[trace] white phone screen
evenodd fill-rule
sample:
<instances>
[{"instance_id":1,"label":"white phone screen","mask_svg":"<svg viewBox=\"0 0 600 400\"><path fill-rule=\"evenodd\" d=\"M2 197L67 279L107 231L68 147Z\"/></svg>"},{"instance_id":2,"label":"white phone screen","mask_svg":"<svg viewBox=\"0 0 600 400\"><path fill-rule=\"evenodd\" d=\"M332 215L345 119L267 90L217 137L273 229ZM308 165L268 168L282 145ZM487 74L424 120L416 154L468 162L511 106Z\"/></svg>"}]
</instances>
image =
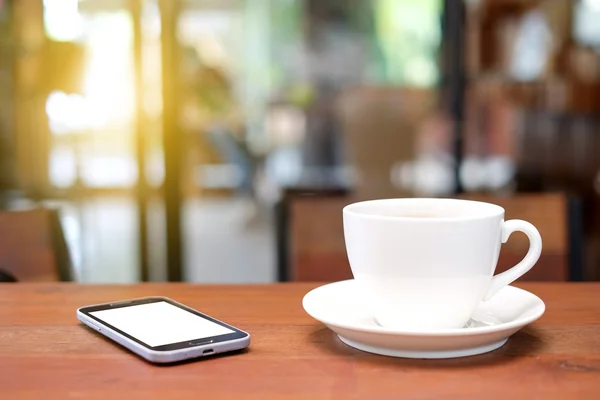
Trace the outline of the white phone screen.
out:
<instances>
[{"instance_id":1,"label":"white phone screen","mask_svg":"<svg viewBox=\"0 0 600 400\"><path fill-rule=\"evenodd\" d=\"M152 347L166 345L186 341L233 333L234 331L163 301L151 303L90 312L91 315L141 341Z\"/></svg>"}]
</instances>

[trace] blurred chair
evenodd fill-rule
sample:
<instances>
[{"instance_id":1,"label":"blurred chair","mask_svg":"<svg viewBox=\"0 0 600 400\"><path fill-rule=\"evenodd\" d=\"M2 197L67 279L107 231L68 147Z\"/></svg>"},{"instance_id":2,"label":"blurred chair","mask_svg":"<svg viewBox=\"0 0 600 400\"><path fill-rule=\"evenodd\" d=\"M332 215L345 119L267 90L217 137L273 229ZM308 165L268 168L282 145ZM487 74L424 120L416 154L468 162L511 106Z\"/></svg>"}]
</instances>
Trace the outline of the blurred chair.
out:
<instances>
[{"instance_id":1,"label":"blurred chair","mask_svg":"<svg viewBox=\"0 0 600 400\"><path fill-rule=\"evenodd\" d=\"M70 254L67 245L60 223L58 211L53 209L37 208L32 210L18 211L6 211L0 212L0 269L5 277L14 277L18 282L31 281L72 281L72 274Z\"/></svg>"},{"instance_id":2,"label":"blurred chair","mask_svg":"<svg viewBox=\"0 0 600 400\"><path fill-rule=\"evenodd\" d=\"M574 279L580 266L572 265L572 272L569 267L571 254L576 251L577 244L570 241L571 236L579 236L576 223L570 224L570 219L574 220L576 216L569 212L569 201L567 197L561 194L525 194L501 196L482 194L466 194L458 197L463 199L481 201L497 204L505 209L505 220L514 219L521 219L532 223L540 232L543 242L542 254L538 263L541 267L534 267L521 279L531 281L562 281ZM513 233L507 242L503 244L497 267L496 273L502 272L517 264L525 255L529 247L529 241L523 233ZM574 264L577 260L572 260Z\"/></svg>"},{"instance_id":3,"label":"blurred chair","mask_svg":"<svg viewBox=\"0 0 600 400\"><path fill-rule=\"evenodd\" d=\"M392 180L392 169L400 163L413 160L416 154L417 138L419 126L430 112L434 96L433 91L402 88L357 87L341 95L338 101L338 113L343 133L344 150L347 158L347 164L356 171L357 177L355 192L360 198L406 197L413 194L409 191L395 186Z\"/></svg>"},{"instance_id":4,"label":"blurred chair","mask_svg":"<svg viewBox=\"0 0 600 400\"><path fill-rule=\"evenodd\" d=\"M290 221L296 221L303 218L304 211L301 210L300 215L292 218L292 213L297 214L296 208L299 200L301 204L306 200L311 208L312 201L316 201L316 210L320 208L319 204L329 203L338 204L333 215L339 215L341 223L341 209L346 202L349 194L348 189L343 187L331 188L296 187L285 189L280 200L275 204L274 212L277 264L277 280L283 282L292 280L297 280L297 273L291 266L292 262L296 264L296 260L292 261L296 256L297 238L292 244L292 224L296 233L298 225ZM314 220L309 218L306 222L308 230L314 227ZM312 264L314 259L310 254L306 262ZM342 272L347 266L347 261L342 266ZM300 245L303 246L302 239Z\"/></svg>"},{"instance_id":5,"label":"blurred chair","mask_svg":"<svg viewBox=\"0 0 600 400\"><path fill-rule=\"evenodd\" d=\"M17 282L16 278L12 275L5 271L0 270L0 283L11 282Z\"/></svg>"},{"instance_id":6,"label":"blurred chair","mask_svg":"<svg viewBox=\"0 0 600 400\"><path fill-rule=\"evenodd\" d=\"M356 200L349 197L326 198L322 197L298 198L292 197L288 200L286 226L281 232L287 232L282 240L288 255L282 259L286 264L280 266L280 279L295 281L336 281L352 277L346 253L343 233L342 210L344 206ZM577 224L570 224L569 219L568 203L565 196L558 194L536 194L534 195L519 195L508 197L470 195L461 197L486 201L500 205L506 209L505 219L524 219L535 225L541 233L544 244L540 264L520 279L532 281L551 281L580 280L581 261L574 253L580 253L581 236L577 239ZM501 272L513 266L525 255L528 245L526 237L521 234L513 234L507 243L503 245L496 272Z\"/></svg>"}]
</instances>

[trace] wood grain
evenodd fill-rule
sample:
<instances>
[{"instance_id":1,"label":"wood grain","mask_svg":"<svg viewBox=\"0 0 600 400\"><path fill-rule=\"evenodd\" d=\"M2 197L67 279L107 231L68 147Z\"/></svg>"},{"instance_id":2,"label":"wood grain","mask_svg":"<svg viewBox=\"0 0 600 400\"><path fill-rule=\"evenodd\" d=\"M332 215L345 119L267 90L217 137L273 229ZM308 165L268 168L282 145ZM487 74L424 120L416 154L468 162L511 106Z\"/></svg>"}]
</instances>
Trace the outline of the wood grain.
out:
<instances>
[{"instance_id":1,"label":"wood grain","mask_svg":"<svg viewBox=\"0 0 600 400\"><path fill-rule=\"evenodd\" d=\"M302 296L318 284L299 283L239 286L204 286L185 284L97 285L22 283L0 285L0 386L3 399L196 399L200 398L271 399L289 398L298 399L338 398L343 399L504 399L525 398L564 399L600 399L600 283L525 283L518 285L538 295L546 302L547 312L542 318L515 335L499 350L484 355L452 360L406 360L367 354L345 346L324 326L307 315L301 307ZM78 322L75 315L76 308L83 305L151 295L165 295L230 323L252 334L251 348L242 353L169 366L155 366L124 350Z\"/></svg>"}]
</instances>

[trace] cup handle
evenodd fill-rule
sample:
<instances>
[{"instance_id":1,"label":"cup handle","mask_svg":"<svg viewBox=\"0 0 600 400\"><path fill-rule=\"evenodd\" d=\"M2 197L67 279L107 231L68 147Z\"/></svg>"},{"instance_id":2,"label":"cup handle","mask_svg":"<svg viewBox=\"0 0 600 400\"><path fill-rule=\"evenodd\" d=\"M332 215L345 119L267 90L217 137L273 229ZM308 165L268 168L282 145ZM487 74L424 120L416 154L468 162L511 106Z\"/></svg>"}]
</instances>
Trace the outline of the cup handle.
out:
<instances>
[{"instance_id":1,"label":"cup handle","mask_svg":"<svg viewBox=\"0 0 600 400\"><path fill-rule=\"evenodd\" d=\"M531 223L521 220L510 220L503 222L502 231L502 243L506 243L510 235L516 231L520 231L526 234L530 243L529 249L525 257L515 266L508 270L493 277L491 284L483 301L487 301L502 288L508 285L529 271L533 267L540 257L542 248L542 240L538 231Z\"/></svg>"}]
</instances>

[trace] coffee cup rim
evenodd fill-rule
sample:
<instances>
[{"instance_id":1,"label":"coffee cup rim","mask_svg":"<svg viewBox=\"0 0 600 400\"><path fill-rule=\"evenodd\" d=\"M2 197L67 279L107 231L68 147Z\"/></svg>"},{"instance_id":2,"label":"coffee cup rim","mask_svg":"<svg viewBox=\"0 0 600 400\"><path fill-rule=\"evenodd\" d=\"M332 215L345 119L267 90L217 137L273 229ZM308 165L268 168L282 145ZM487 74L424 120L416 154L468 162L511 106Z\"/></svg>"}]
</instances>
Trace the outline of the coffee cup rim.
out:
<instances>
[{"instance_id":1,"label":"coffee cup rim","mask_svg":"<svg viewBox=\"0 0 600 400\"><path fill-rule=\"evenodd\" d=\"M503 217L505 213L505 209L497 204L475 200L448 198L411 198L392 198L378 199L358 201L344 206L343 211L343 215L351 215L363 218L396 221L408 221L431 222L454 221L467 221L480 220L498 217ZM381 213L375 213L357 210L355 208L363 207L371 204L399 202L417 202L419 201L442 202L469 203L475 204L482 208L485 207L491 211L470 215L450 216L420 217L389 215L381 215Z\"/></svg>"}]
</instances>

